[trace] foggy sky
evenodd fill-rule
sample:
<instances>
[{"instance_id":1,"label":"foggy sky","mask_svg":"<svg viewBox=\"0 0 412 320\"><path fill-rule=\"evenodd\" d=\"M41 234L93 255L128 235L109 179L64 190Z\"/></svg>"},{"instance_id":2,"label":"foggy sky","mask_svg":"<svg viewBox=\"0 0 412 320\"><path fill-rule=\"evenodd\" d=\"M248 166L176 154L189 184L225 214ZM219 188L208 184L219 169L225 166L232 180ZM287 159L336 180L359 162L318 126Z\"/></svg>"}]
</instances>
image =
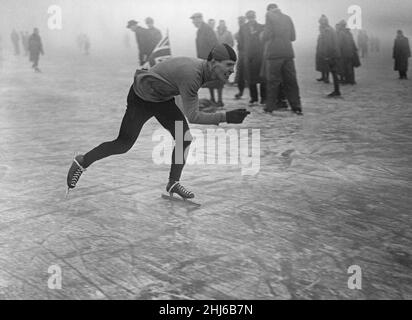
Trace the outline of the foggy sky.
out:
<instances>
[{"instance_id":1,"label":"foggy sky","mask_svg":"<svg viewBox=\"0 0 412 320\"><path fill-rule=\"evenodd\" d=\"M46 48L55 49L76 50L75 38L80 33L86 33L91 37L92 51L109 53L124 50L123 41L125 34L129 35L132 47L136 48L133 34L125 28L127 21L134 18L144 27L144 19L149 16L154 18L156 26L164 33L169 30L173 56L183 55L194 56L196 31L189 17L195 12L202 12L206 20L210 18L226 20L229 29L233 34L238 30L237 17L244 14L248 10L256 10L258 22L263 23L267 4L273 1L264 0L118 0L0 0L0 34L3 39L3 46L10 46L10 33L12 29L32 31L33 27L38 27ZM397 29L403 29L407 36L412 36L412 0L393 0L389 1L361 0L275 0L283 12L291 16L295 24L297 35L296 48L307 48L312 50L315 45L318 32L318 20L321 14L327 14L333 27L339 20L350 18L347 10L350 5L357 5L361 6L363 27L370 34L379 35L386 45L391 45ZM47 26L48 15L47 10L50 5L58 5L62 7L63 23L63 30L49 30Z\"/></svg>"}]
</instances>

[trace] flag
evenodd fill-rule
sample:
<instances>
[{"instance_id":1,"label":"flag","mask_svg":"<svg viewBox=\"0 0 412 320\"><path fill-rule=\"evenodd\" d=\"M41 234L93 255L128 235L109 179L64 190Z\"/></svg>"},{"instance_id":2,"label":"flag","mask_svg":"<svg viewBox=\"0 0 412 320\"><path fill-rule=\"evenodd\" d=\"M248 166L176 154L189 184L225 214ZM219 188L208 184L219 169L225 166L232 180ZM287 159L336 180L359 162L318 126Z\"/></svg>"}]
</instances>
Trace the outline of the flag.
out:
<instances>
[{"instance_id":1,"label":"flag","mask_svg":"<svg viewBox=\"0 0 412 320\"><path fill-rule=\"evenodd\" d=\"M155 65L160 62L168 59L171 58L171 51L169 37L168 32L167 30L165 37L164 36L156 46L145 63L142 67L142 69L144 69L148 70Z\"/></svg>"}]
</instances>

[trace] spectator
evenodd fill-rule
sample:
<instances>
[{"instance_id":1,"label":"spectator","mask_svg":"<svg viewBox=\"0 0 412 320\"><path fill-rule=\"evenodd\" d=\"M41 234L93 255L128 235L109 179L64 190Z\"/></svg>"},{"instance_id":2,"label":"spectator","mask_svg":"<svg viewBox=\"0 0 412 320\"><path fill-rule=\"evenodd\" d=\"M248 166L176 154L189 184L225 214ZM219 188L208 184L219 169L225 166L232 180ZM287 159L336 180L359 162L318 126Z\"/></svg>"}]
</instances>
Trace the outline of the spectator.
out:
<instances>
[{"instance_id":1,"label":"spectator","mask_svg":"<svg viewBox=\"0 0 412 320\"><path fill-rule=\"evenodd\" d=\"M393 53L393 58L395 61L394 70L399 72L399 79L407 79L408 61L409 57L411 57L411 53L408 38L404 36L402 30L397 30L397 36L394 42Z\"/></svg>"}]
</instances>

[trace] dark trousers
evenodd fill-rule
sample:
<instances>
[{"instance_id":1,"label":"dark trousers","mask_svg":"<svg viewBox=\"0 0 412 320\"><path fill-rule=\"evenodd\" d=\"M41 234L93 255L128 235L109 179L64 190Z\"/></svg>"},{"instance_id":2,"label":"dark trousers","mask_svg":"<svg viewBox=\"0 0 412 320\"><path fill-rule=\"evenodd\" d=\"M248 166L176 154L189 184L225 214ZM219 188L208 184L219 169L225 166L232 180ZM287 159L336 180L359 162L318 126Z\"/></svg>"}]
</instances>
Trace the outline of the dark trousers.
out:
<instances>
[{"instance_id":1,"label":"dark trousers","mask_svg":"<svg viewBox=\"0 0 412 320\"><path fill-rule=\"evenodd\" d=\"M250 84L249 87L250 97L252 102L257 102L258 100L258 89L257 84ZM266 99L266 84L263 82L261 82L260 85L260 95L261 101L265 101Z\"/></svg>"},{"instance_id":2,"label":"dark trousers","mask_svg":"<svg viewBox=\"0 0 412 320\"><path fill-rule=\"evenodd\" d=\"M37 53L35 52L30 54L30 60L33 64L32 63L32 68L37 68L38 66L40 55L40 53Z\"/></svg>"},{"instance_id":3,"label":"dark trousers","mask_svg":"<svg viewBox=\"0 0 412 320\"><path fill-rule=\"evenodd\" d=\"M402 79L407 79L407 71L405 70L401 70L403 71L399 71L399 78Z\"/></svg>"},{"instance_id":4,"label":"dark trousers","mask_svg":"<svg viewBox=\"0 0 412 320\"><path fill-rule=\"evenodd\" d=\"M286 97L292 109L293 110L301 108L300 94L296 76L296 72L293 58L280 58L278 59L267 59L265 67L267 92L266 109L269 111L276 109L276 103L279 95L280 85L282 83Z\"/></svg>"},{"instance_id":5,"label":"dark trousers","mask_svg":"<svg viewBox=\"0 0 412 320\"><path fill-rule=\"evenodd\" d=\"M339 65L339 59L334 58L330 58L332 59L328 60L329 68L332 75L334 88L334 92L339 93L340 93L340 88L338 75Z\"/></svg>"},{"instance_id":6,"label":"dark trousers","mask_svg":"<svg viewBox=\"0 0 412 320\"><path fill-rule=\"evenodd\" d=\"M351 58L343 58L343 73L344 81L347 83L354 84L355 82L355 76L353 63L353 59Z\"/></svg>"},{"instance_id":7,"label":"dark trousers","mask_svg":"<svg viewBox=\"0 0 412 320\"><path fill-rule=\"evenodd\" d=\"M83 166L86 168L96 161L112 155L126 153L135 143L143 126L150 118L154 116L164 128L168 130L176 141L175 130L175 122L180 120L183 124L183 137L177 137L182 140L189 128L188 124L184 116L180 110L175 104L174 99L158 103L148 102L143 100L137 96L132 87L128 93L127 104L127 108L122 121L118 137L114 141L105 142L85 154ZM172 156L172 162L169 179L175 181L179 181L185 162L184 154L177 154L175 146ZM183 141L183 150L180 152L187 152L191 141Z\"/></svg>"}]
</instances>

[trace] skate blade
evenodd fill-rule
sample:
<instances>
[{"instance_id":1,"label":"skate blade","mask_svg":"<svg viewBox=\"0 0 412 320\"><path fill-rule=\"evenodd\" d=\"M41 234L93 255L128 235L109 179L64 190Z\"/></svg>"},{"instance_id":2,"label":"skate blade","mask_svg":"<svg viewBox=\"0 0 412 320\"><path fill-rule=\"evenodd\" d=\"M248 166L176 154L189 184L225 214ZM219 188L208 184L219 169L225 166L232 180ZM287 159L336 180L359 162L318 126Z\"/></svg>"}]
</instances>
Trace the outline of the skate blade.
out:
<instances>
[{"instance_id":1,"label":"skate blade","mask_svg":"<svg viewBox=\"0 0 412 320\"><path fill-rule=\"evenodd\" d=\"M200 204L195 202L189 199L185 199L178 197L168 195L164 194L162 194L161 197L168 200L179 202L199 207L202 205Z\"/></svg>"}]
</instances>

